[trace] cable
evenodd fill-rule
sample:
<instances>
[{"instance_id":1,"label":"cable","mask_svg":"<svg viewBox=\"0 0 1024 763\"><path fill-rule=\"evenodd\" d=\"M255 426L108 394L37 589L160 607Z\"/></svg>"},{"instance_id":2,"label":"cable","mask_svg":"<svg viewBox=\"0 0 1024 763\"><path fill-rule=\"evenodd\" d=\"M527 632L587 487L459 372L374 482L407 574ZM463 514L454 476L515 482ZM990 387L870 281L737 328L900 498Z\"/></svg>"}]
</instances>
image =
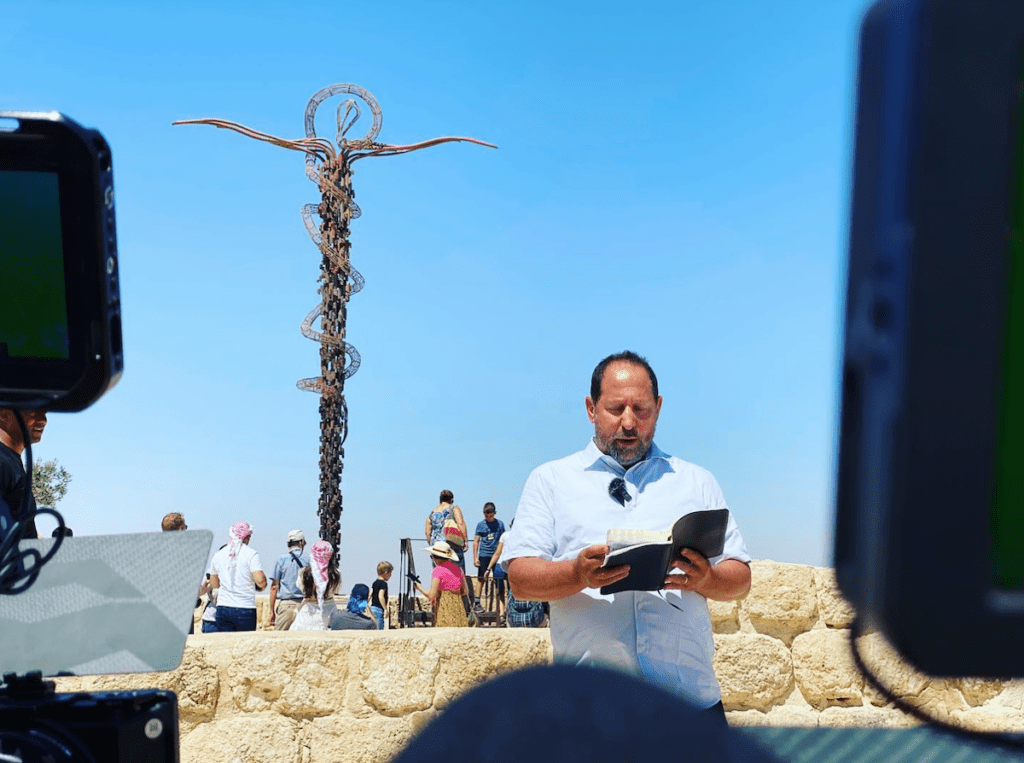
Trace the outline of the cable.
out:
<instances>
[{"instance_id":1,"label":"cable","mask_svg":"<svg viewBox=\"0 0 1024 763\"><path fill-rule=\"evenodd\" d=\"M25 447L27 470L26 488L18 514L19 518L10 527L6 537L0 543L0 595L14 595L22 593L34 584L42 568L55 554L63 542L65 523L63 517L53 508L33 509L32 490L32 470L31 439L20 410L14 409L14 414L19 426ZM44 555L35 549L19 549L18 544L27 529L28 523L41 514L52 514L58 521L58 533L50 550ZM30 566L25 563L31 561Z\"/></svg>"},{"instance_id":2,"label":"cable","mask_svg":"<svg viewBox=\"0 0 1024 763\"><path fill-rule=\"evenodd\" d=\"M866 634L863 617L857 613L852 624L850 646L853 660L857 669L863 676L887 701L892 703L896 708L929 726L943 730L953 734L989 744L996 744L1016 750L1024 749L1024 738L1015 738L996 733L963 728L938 719L894 694L891 689L882 684L881 680L866 665L857 647L857 639Z\"/></svg>"}]
</instances>

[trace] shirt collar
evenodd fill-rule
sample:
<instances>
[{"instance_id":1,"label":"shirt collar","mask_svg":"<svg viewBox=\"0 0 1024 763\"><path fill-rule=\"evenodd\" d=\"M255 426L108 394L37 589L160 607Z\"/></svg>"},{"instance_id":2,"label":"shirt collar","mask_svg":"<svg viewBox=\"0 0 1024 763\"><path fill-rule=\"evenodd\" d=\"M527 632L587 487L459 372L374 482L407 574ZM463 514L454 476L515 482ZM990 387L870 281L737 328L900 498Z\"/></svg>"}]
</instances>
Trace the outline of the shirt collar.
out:
<instances>
[{"instance_id":1,"label":"shirt collar","mask_svg":"<svg viewBox=\"0 0 1024 763\"><path fill-rule=\"evenodd\" d=\"M586 465L585 469L589 471L606 471L619 476L626 476L627 470L612 457L601 452L592 438L583 452L584 461ZM674 471L669 462L669 455L662 451L653 441L644 459L631 466L628 471L643 472L661 470Z\"/></svg>"}]
</instances>

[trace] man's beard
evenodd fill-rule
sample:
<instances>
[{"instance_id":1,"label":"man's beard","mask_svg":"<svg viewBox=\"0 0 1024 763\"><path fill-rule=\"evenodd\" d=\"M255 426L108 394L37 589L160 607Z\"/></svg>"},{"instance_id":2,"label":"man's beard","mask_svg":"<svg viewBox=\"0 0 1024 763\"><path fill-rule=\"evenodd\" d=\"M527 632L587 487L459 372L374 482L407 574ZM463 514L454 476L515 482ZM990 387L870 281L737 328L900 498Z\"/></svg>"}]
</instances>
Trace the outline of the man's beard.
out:
<instances>
[{"instance_id":1,"label":"man's beard","mask_svg":"<svg viewBox=\"0 0 1024 763\"><path fill-rule=\"evenodd\" d=\"M636 437L640 440L636 446L624 446L615 438L603 442L599 436L595 436L596 443L601 451L615 459L620 465L627 469L642 460L646 454L653 440L654 431L653 428L648 439L639 438L635 430L623 431L622 435L629 437Z\"/></svg>"}]
</instances>

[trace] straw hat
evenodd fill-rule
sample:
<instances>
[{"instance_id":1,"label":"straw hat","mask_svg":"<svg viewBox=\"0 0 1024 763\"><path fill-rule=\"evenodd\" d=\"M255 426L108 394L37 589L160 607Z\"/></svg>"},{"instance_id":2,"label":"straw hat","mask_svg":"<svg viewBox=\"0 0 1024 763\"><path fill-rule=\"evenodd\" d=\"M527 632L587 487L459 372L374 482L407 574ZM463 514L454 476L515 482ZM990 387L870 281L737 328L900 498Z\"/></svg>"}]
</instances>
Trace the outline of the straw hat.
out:
<instances>
[{"instance_id":1,"label":"straw hat","mask_svg":"<svg viewBox=\"0 0 1024 763\"><path fill-rule=\"evenodd\" d=\"M423 549L427 551L433 556L444 558L453 561L457 561L458 557L447 542L443 541L438 541L433 546Z\"/></svg>"}]
</instances>

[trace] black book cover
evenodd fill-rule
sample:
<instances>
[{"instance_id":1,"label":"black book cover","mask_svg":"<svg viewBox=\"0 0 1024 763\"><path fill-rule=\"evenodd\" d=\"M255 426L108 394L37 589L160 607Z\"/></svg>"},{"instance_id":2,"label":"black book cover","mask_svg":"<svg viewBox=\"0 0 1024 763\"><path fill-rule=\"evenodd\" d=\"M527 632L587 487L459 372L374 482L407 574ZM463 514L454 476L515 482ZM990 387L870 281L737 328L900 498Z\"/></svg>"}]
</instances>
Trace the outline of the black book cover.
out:
<instances>
[{"instance_id":1,"label":"black book cover","mask_svg":"<svg viewBox=\"0 0 1024 763\"><path fill-rule=\"evenodd\" d=\"M662 589L665 577L670 571L672 562L683 548L696 550L708 559L719 555L723 552L729 513L728 509L714 509L689 513L677 520L671 531L671 540L635 544L609 552L602 566L609 567L630 564L631 570L627 577L611 585L602 587L599 592L606 594L632 590L650 591Z\"/></svg>"}]
</instances>

